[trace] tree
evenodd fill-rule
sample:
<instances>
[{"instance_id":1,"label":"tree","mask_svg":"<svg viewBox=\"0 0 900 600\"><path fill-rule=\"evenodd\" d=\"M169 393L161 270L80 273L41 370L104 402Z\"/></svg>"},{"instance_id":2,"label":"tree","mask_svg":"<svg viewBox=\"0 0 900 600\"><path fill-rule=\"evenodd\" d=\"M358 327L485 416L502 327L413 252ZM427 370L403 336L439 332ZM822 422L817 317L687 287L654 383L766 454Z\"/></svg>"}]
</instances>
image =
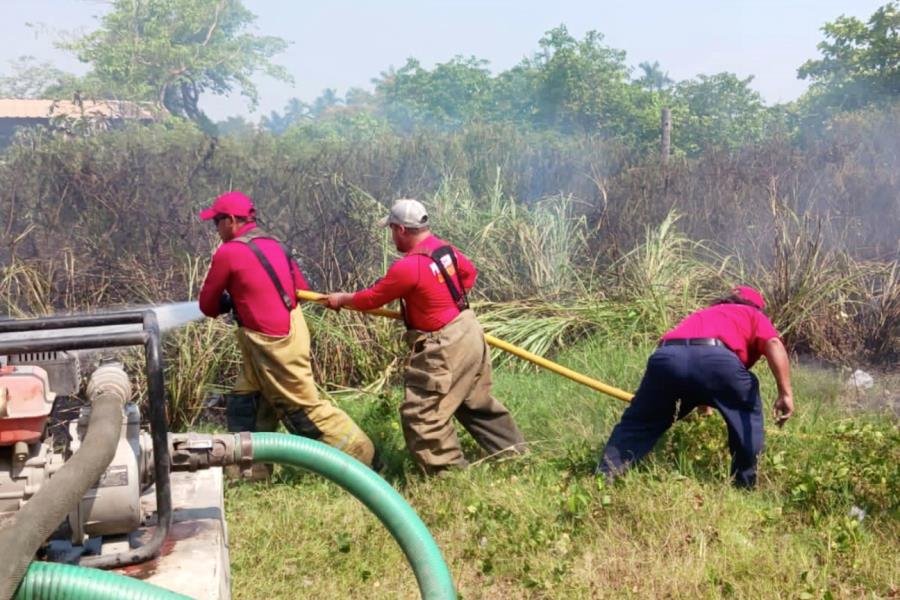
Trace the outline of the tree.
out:
<instances>
[{"instance_id":1,"label":"tree","mask_svg":"<svg viewBox=\"0 0 900 600\"><path fill-rule=\"evenodd\" d=\"M318 118L333 110L343 104L343 99L340 98L335 89L331 88L326 88L314 101L310 109L310 113L313 118Z\"/></svg>"},{"instance_id":2,"label":"tree","mask_svg":"<svg viewBox=\"0 0 900 600\"><path fill-rule=\"evenodd\" d=\"M31 56L22 56L10 62L12 73L7 76L0 77L0 97L23 98L41 98L50 96L57 97L72 87L77 79L76 76L57 69L47 62L39 63Z\"/></svg>"},{"instance_id":3,"label":"tree","mask_svg":"<svg viewBox=\"0 0 900 600\"><path fill-rule=\"evenodd\" d=\"M624 105L628 103L628 69L624 62L625 52L602 45L603 34L590 30L580 42L569 34L565 26L560 26L547 32L539 43L541 49L532 60L532 64L538 71L536 97L538 119L546 123L561 126L565 129L573 127L584 130L605 129L615 126L614 122L620 117Z\"/></svg>"},{"instance_id":4,"label":"tree","mask_svg":"<svg viewBox=\"0 0 900 600\"><path fill-rule=\"evenodd\" d=\"M241 116L231 116L226 119L216 123L217 132L222 136L231 136L235 137L248 136L253 134L257 131L253 124Z\"/></svg>"},{"instance_id":5,"label":"tree","mask_svg":"<svg viewBox=\"0 0 900 600\"><path fill-rule=\"evenodd\" d=\"M897 100L900 96L900 10L897 2L892 1L876 10L867 23L853 17L842 16L821 28L827 39L817 44L823 58L808 61L799 68L798 77L812 81L806 100L812 110L827 113L861 108L870 104Z\"/></svg>"},{"instance_id":6,"label":"tree","mask_svg":"<svg viewBox=\"0 0 900 600\"><path fill-rule=\"evenodd\" d=\"M172 114L189 118L202 124L211 125L197 104L203 93L225 95L238 88L254 107L257 101L257 90L251 78L257 71L282 80L290 80L286 71L269 60L286 47L286 42L276 37L255 35L245 31L256 17L238 0L113 0L111 10L102 17L99 29L63 46L75 52L80 60L91 65L91 70L83 82L87 92L133 100L151 101L163 106Z\"/></svg>"},{"instance_id":7,"label":"tree","mask_svg":"<svg viewBox=\"0 0 900 600\"><path fill-rule=\"evenodd\" d=\"M284 133L291 125L312 118L310 106L297 98L291 98L286 105L282 114L275 111L271 111L269 116L263 116L260 123L261 127L277 135Z\"/></svg>"},{"instance_id":8,"label":"tree","mask_svg":"<svg viewBox=\"0 0 900 600\"><path fill-rule=\"evenodd\" d=\"M760 139L764 132L768 112L759 93L749 87L753 76L742 79L732 73L723 72L711 76L701 75L696 79L679 82L673 90L673 142L676 147L693 156L708 147L721 147L733 149Z\"/></svg>"},{"instance_id":9,"label":"tree","mask_svg":"<svg viewBox=\"0 0 900 600\"><path fill-rule=\"evenodd\" d=\"M369 109L374 106L375 98L373 93L358 87L353 87L347 90L345 97L345 104L349 107L359 109Z\"/></svg>"},{"instance_id":10,"label":"tree","mask_svg":"<svg viewBox=\"0 0 900 600\"><path fill-rule=\"evenodd\" d=\"M583 131L621 139L631 144L642 144L656 135L658 114L647 108L654 102L644 91L630 82L630 70L625 63L625 52L603 45L603 35L595 31L588 31L582 40L576 40L563 25L547 32L539 42L541 50L518 66L518 72L506 80L512 90L528 85L532 88L529 97L530 107L519 107L519 113L528 113L534 125L568 131Z\"/></svg>"},{"instance_id":11,"label":"tree","mask_svg":"<svg viewBox=\"0 0 900 600\"><path fill-rule=\"evenodd\" d=\"M652 64L648 62L643 62L639 64L639 68L643 73L641 77L636 80L641 87L649 91L660 92L669 88L675 82L668 76L668 72L662 71L659 61L654 61Z\"/></svg>"},{"instance_id":12,"label":"tree","mask_svg":"<svg viewBox=\"0 0 900 600\"><path fill-rule=\"evenodd\" d=\"M383 110L390 121L401 127L407 128L416 124L426 124L443 128L453 128L475 119L484 117L492 91L492 79L485 60L469 57L457 56L445 63L439 63L431 70L423 68L418 60L410 58L399 70L384 73L374 83Z\"/></svg>"}]
</instances>

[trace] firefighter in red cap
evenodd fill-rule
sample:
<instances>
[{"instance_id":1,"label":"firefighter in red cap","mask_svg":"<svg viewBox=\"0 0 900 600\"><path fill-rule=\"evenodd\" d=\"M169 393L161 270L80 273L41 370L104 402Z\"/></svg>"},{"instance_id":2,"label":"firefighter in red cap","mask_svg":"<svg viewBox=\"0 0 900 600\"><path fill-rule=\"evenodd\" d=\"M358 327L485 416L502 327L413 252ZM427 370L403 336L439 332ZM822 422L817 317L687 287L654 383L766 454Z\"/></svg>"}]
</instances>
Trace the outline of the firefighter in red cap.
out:
<instances>
[{"instance_id":1,"label":"firefighter in red cap","mask_svg":"<svg viewBox=\"0 0 900 600\"><path fill-rule=\"evenodd\" d=\"M367 465L372 466L374 450L371 440L346 413L318 395L310 365L310 340L307 325L297 302L295 290L309 287L297 264L284 244L257 226L254 206L250 198L238 191L231 191L216 198L212 206L200 212L200 219L213 221L222 243L213 255L210 268L200 292L199 305L205 315L215 317L233 310L239 325L236 335L243 359L242 371L234 391L226 397L226 412L229 431L273 431L279 419L291 433L321 441L345 452Z\"/></svg>"},{"instance_id":2,"label":"firefighter in red cap","mask_svg":"<svg viewBox=\"0 0 900 600\"><path fill-rule=\"evenodd\" d=\"M385 276L369 288L353 293L336 293L326 296L326 305L335 310L348 305L358 310L369 310L399 299L407 330L405 338L410 350L404 374L405 398L400 407L401 421L406 444L418 465L428 474L439 474L447 469L467 466L452 420L454 416L489 454L518 453L525 451L524 439L508 410L491 395L491 372L490 355L482 329L468 303L467 294L474 284L477 272L470 260L457 249L432 234L426 209L419 201L402 198L396 202L380 225L390 227L395 246L404 256L390 266Z\"/></svg>"},{"instance_id":3,"label":"firefighter in red cap","mask_svg":"<svg viewBox=\"0 0 900 600\"><path fill-rule=\"evenodd\" d=\"M762 355L766 357L777 385L778 395L774 403L774 418L780 427L794 412L788 355L776 329L764 312L765 302L759 291L747 286L738 286L726 297L714 301L711 306L692 313L660 338L658 348L648 360L647 368L636 394L612 432L595 471L612 479L651 451L655 443L673 423L701 405L711 406L722 415L726 423L732 460L731 474L735 486L749 488L756 484L757 458L763 447L763 415L758 379L749 370Z\"/></svg>"}]
</instances>

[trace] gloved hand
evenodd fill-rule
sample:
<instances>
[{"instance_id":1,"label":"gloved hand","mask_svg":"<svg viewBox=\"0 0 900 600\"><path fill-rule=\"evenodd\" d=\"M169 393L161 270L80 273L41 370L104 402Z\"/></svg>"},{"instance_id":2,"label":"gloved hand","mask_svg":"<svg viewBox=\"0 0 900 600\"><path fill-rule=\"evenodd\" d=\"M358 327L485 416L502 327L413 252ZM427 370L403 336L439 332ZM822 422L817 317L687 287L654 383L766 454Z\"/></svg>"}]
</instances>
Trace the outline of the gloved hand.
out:
<instances>
[{"instance_id":1,"label":"gloved hand","mask_svg":"<svg viewBox=\"0 0 900 600\"><path fill-rule=\"evenodd\" d=\"M234 304L232 298L228 292L223 292L220 298L219 305L219 314L224 314L230 312L234 310Z\"/></svg>"},{"instance_id":2,"label":"gloved hand","mask_svg":"<svg viewBox=\"0 0 900 600\"><path fill-rule=\"evenodd\" d=\"M242 325L237 312L232 298L228 292L223 292L220 298L219 307L220 315L223 314L230 313L232 321L238 326Z\"/></svg>"}]
</instances>

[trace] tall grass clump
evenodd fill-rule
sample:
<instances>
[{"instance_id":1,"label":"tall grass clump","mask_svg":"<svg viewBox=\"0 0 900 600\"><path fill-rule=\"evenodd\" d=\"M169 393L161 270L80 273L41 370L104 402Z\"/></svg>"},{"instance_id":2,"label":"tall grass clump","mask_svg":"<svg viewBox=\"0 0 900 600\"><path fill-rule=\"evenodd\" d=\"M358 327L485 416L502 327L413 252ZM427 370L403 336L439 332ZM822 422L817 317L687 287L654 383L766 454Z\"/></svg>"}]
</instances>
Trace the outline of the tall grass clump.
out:
<instances>
[{"instance_id":1,"label":"tall grass clump","mask_svg":"<svg viewBox=\"0 0 900 600\"><path fill-rule=\"evenodd\" d=\"M177 429L190 428L198 423L211 396L224 393L233 388L234 382L240 370L241 356L235 339L233 327L221 320L206 319L198 323L191 323L165 335L164 345L166 394L169 399L169 421Z\"/></svg>"},{"instance_id":2,"label":"tall grass clump","mask_svg":"<svg viewBox=\"0 0 900 600\"><path fill-rule=\"evenodd\" d=\"M671 212L654 228L647 227L644 241L611 267L616 284L615 288L621 299L634 307L639 313L638 319L653 331L664 331L674 324L674 320L687 311L698 306L700 299L712 289L720 288L724 275L721 270L727 266L727 261L718 267L700 256L706 249L702 244L689 239L677 229L676 225L680 217L676 212Z\"/></svg>"},{"instance_id":3,"label":"tall grass clump","mask_svg":"<svg viewBox=\"0 0 900 600\"><path fill-rule=\"evenodd\" d=\"M480 271L478 293L496 301L527 297L558 298L571 294L578 287L579 261L584 259L587 232L585 219L575 215L572 197L552 195L525 206L504 192L499 169L493 187L486 197L478 197L455 179L448 178L434 195L426 200L434 209L434 229L470 256Z\"/></svg>"},{"instance_id":4,"label":"tall grass clump","mask_svg":"<svg viewBox=\"0 0 900 600\"><path fill-rule=\"evenodd\" d=\"M887 364L896 364L900 359L900 263L896 262L874 264L868 277L864 278L859 288L859 299L853 325L855 332L854 340L864 340L866 356L873 360L880 360Z\"/></svg>"},{"instance_id":5,"label":"tall grass clump","mask_svg":"<svg viewBox=\"0 0 900 600\"><path fill-rule=\"evenodd\" d=\"M873 284L882 268L876 263L855 260L843 250L826 245L821 221L807 217L801 217L788 210L780 209L775 212L774 259L770 269L759 268L765 294L772 306L770 312L776 325L795 350L834 360L864 353L867 336L884 337L879 332L886 323L889 328L897 314L891 315L892 276L887 272L887 295L882 297L883 304L864 289ZM855 324L865 312L870 318L879 312L878 306L887 310L883 320L876 316L873 330L859 337Z\"/></svg>"},{"instance_id":6,"label":"tall grass clump","mask_svg":"<svg viewBox=\"0 0 900 600\"><path fill-rule=\"evenodd\" d=\"M46 314L52 312L52 301L54 296L52 288L52 271L48 274L46 270L47 265L34 261L29 264L24 261L15 260L0 268L0 297L2 304L0 311L11 317L21 318Z\"/></svg>"},{"instance_id":7,"label":"tall grass clump","mask_svg":"<svg viewBox=\"0 0 900 600\"><path fill-rule=\"evenodd\" d=\"M403 356L405 349L401 348L402 325L392 320L345 310L337 314L320 307L305 306L304 313L313 338L312 353L313 370L317 380L333 388L367 386L371 390L376 390L392 379L392 375L397 372L399 358Z\"/></svg>"}]
</instances>

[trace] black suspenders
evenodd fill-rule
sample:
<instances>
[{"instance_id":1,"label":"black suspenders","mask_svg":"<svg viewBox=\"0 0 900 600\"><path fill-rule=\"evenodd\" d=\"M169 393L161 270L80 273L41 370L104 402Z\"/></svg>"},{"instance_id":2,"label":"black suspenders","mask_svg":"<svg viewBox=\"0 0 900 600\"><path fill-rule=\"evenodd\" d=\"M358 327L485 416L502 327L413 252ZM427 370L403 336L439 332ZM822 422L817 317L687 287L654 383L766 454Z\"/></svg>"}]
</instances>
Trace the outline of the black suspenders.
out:
<instances>
[{"instance_id":1,"label":"black suspenders","mask_svg":"<svg viewBox=\"0 0 900 600\"><path fill-rule=\"evenodd\" d=\"M451 246L445 245L435 250L430 256L432 260L437 266L459 311L467 310L469 306L456 256ZM442 260L448 254L450 258L457 278L458 288L449 274Z\"/></svg>"},{"instance_id":2,"label":"black suspenders","mask_svg":"<svg viewBox=\"0 0 900 600\"><path fill-rule=\"evenodd\" d=\"M290 312L295 306L294 298L286 292L273 268L273 267L262 251L254 241L257 238L268 238L278 242L284 253L288 263L289 272L290 274L295 267L287 247L282 243L261 232L256 235L246 235L235 238L235 240L246 244L255 255L270 278L274 285L286 309Z\"/></svg>"},{"instance_id":3,"label":"black suspenders","mask_svg":"<svg viewBox=\"0 0 900 600\"><path fill-rule=\"evenodd\" d=\"M430 254L421 253L421 255L429 257L435 264L442 276L450 294L457 308L461 311L468 309L469 305L467 298L456 256L451 246L446 245L438 248ZM442 260L448 254L453 265L456 276L456 282L454 282ZM407 329L412 329L408 321L406 311L406 304L401 298L400 303L401 315L406 325Z\"/></svg>"}]
</instances>

